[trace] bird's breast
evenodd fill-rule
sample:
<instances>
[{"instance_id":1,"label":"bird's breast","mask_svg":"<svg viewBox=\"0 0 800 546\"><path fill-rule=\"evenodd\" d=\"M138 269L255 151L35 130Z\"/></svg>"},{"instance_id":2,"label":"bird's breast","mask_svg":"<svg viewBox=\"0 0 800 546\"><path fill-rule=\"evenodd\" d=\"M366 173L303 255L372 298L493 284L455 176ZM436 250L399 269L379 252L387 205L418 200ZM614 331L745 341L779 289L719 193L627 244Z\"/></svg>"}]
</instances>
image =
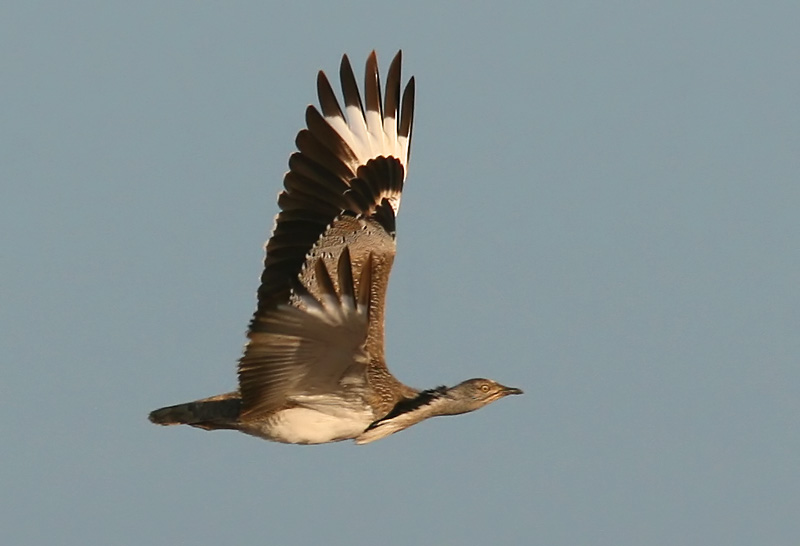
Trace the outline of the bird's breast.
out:
<instances>
[{"instance_id":1,"label":"bird's breast","mask_svg":"<svg viewBox=\"0 0 800 546\"><path fill-rule=\"evenodd\" d=\"M332 442L355 438L361 434L373 421L373 415L371 410L363 409L338 409L334 411L321 411L317 409L306 407L294 407L280 410L261 423L249 423L244 432L274 441L293 444L316 444Z\"/></svg>"}]
</instances>

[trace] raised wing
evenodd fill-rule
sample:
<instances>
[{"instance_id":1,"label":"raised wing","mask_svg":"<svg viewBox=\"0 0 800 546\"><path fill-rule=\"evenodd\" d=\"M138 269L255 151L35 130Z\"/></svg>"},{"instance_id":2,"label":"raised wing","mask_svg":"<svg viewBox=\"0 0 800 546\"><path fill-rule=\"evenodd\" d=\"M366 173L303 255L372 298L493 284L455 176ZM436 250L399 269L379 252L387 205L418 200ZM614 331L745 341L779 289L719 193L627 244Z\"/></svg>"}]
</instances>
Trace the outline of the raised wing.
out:
<instances>
[{"instance_id":1,"label":"raised wing","mask_svg":"<svg viewBox=\"0 0 800 546\"><path fill-rule=\"evenodd\" d=\"M401 53L397 54L388 70L385 100L382 99L376 55L374 51L367 59L363 103L348 57L343 55L340 72L344 109L340 106L325 74L320 71L316 82L322 114L313 105L306 109L306 127L296 137L297 152L292 154L278 201L281 210L276 219L273 233L266 246L265 267L258 292L258 306L248 330L249 341L239 367L243 412L261 411L264 399L270 405L284 397L289 384L280 377L286 367L279 366L269 352L276 347L275 342L262 343L264 335L272 336L278 326L273 312L278 309L285 315L287 303L299 310L310 311L305 293L321 301L325 294L325 281L320 279L320 263L329 274L334 290L340 290L340 259L347 248L354 278L362 278L365 265L370 264L370 307L367 328L366 351L372 366L383 366L383 338L384 304L389 275L395 253L395 222L407 169L413 120L414 78L410 79L401 97Z\"/></svg>"}]
</instances>

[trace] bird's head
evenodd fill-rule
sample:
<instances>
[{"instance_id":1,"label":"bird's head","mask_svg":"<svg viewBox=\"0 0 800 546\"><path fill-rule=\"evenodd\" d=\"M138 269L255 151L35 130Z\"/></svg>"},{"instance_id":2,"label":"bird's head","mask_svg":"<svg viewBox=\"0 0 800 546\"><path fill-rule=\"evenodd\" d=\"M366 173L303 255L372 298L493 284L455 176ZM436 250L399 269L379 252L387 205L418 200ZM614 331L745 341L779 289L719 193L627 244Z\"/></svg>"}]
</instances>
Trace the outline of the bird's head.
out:
<instances>
[{"instance_id":1,"label":"bird's head","mask_svg":"<svg viewBox=\"0 0 800 546\"><path fill-rule=\"evenodd\" d=\"M458 413L462 413L475 410L506 396L514 394L523 394L522 390L518 388L508 387L489 379L479 378L474 378L462 382L455 386L447 390L447 397L458 404Z\"/></svg>"}]
</instances>

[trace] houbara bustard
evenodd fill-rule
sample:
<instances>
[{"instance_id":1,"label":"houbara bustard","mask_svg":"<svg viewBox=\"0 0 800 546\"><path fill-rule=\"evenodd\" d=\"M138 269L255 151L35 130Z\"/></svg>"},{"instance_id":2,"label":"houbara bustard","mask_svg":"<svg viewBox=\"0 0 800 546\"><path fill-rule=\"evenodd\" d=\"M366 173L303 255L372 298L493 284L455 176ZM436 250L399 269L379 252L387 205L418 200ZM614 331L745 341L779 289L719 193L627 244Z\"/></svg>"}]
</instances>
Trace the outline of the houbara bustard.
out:
<instances>
[{"instance_id":1,"label":"houbara bustard","mask_svg":"<svg viewBox=\"0 0 800 546\"><path fill-rule=\"evenodd\" d=\"M415 82L412 76L401 95L401 52L396 55L388 71L385 97L382 101L377 59L374 51L366 62L363 103L348 57L342 57L340 72L344 109L340 105L324 72L318 72L317 88L321 111L310 105L306 111L306 126L296 137L297 152L291 155L272 235L266 245L265 265L257 295L258 305L247 334L249 339L238 367L239 387L237 391L152 411L150 421L163 425L185 424L209 430L233 429L262 438L285 443L314 444L353 439L359 444L372 442L434 416L459 414L476 410L496 400L523 391L478 377L453 386L420 391L402 384L388 370L384 356L384 305L391 266L395 255L395 221L407 172L414 111Z\"/></svg>"}]
</instances>

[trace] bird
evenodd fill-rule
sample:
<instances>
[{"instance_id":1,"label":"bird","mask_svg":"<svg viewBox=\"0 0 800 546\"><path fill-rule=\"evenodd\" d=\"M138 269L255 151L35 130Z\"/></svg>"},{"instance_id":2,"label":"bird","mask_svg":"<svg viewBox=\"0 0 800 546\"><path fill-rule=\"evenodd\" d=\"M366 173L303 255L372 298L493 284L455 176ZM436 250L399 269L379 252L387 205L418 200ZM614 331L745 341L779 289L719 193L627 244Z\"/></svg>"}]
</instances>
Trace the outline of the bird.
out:
<instances>
[{"instance_id":1,"label":"bird","mask_svg":"<svg viewBox=\"0 0 800 546\"><path fill-rule=\"evenodd\" d=\"M247 332L247 342L238 364L238 390L152 411L148 419L157 425L187 425L207 430L233 429L262 439L291 444L318 444L348 440L361 444L371 443L434 416L454 415L474 411L509 395L522 394L522 390L482 378L469 379L454 386L420 390L402 384L386 367L384 344L384 313L388 281L396 250L396 220L408 167L414 113L415 79L411 76L401 93L402 50L396 54L386 75L386 86L382 90L376 54L373 50L366 60L363 102L349 58L343 54L339 71L343 102L342 108L324 71L318 71L316 84L320 108L310 105L305 110L306 128L299 131L278 199L279 211L265 249L264 267L257 293L257 305Z\"/></svg>"}]
</instances>

